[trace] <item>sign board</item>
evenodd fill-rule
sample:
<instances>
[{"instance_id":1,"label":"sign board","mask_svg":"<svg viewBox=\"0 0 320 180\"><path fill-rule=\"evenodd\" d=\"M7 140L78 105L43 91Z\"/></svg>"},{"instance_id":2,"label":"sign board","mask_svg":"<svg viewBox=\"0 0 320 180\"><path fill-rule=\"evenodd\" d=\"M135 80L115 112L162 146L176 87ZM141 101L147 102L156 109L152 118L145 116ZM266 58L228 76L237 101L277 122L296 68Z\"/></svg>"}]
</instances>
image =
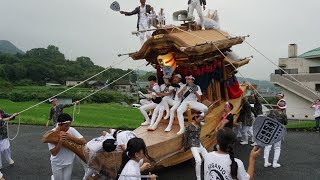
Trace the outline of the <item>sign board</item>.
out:
<instances>
[{"instance_id":1,"label":"sign board","mask_svg":"<svg viewBox=\"0 0 320 180\"><path fill-rule=\"evenodd\" d=\"M253 128L254 140L259 146L264 147L268 145L271 145L278 142L283 139L287 132L285 126L283 125L279 122L278 121L265 116L258 116L255 121L253 125Z\"/></svg>"},{"instance_id":2,"label":"sign board","mask_svg":"<svg viewBox=\"0 0 320 180\"><path fill-rule=\"evenodd\" d=\"M114 1L110 6L110 8L114 11L120 11L120 4L116 1Z\"/></svg>"}]
</instances>

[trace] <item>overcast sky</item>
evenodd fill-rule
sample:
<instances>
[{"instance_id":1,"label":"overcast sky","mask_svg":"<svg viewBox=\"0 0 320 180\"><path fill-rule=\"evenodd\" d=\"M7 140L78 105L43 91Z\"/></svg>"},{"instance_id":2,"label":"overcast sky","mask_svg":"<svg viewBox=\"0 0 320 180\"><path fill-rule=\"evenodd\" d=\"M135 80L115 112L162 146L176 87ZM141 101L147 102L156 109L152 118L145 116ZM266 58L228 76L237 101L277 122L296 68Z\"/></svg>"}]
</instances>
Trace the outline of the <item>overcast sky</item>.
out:
<instances>
[{"instance_id":1,"label":"overcast sky","mask_svg":"<svg viewBox=\"0 0 320 180\"><path fill-rule=\"evenodd\" d=\"M68 59L74 59L80 56L88 56L97 64L105 67L120 59L116 55L120 53L134 52L140 48L140 42L138 37L131 35L131 31L135 31L137 16L126 17L109 9L112 0L0 0L0 40L8 40L24 51L40 47L46 47L51 44L59 47L61 52L65 54ZM207 8L219 10L221 28L235 35L249 35L248 41L278 64L278 57L287 57L288 52L287 48L289 43L298 43L298 54L320 46L319 0L207 0ZM255 52L246 43L233 48L236 53L243 57L254 55L251 64L239 69L245 77L267 80L276 67ZM173 23L171 17L172 12L187 8L187 0L147 0L148 4L153 6L158 10L162 6L166 11L168 22ZM139 0L118 0L122 10L127 11L132 10L139 5ZM127 69L134 67L141 63L130 60L116 67ZM151 71L150 67L145 69Z\"/></svg>"}]
</instances>

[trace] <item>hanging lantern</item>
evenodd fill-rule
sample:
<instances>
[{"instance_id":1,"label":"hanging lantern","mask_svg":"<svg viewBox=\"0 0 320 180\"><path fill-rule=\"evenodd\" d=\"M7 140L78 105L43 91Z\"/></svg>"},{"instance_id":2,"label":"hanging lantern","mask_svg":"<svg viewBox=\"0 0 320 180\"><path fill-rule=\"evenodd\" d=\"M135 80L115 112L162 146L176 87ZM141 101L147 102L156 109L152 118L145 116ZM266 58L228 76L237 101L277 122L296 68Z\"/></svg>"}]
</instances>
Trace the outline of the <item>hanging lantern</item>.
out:
<instances>
[{"instance_id":1,"label":"hanging lantern","mask_svg":"<svg viewBox=\"0 0 320 180\"><path fill-rule=\"evenodd\" d=\"M158 55L157 59L159 64L161 67L166 66L167 66L171 67L173 71L175 70L177 65L172 53L167 53L169 54L162 55Z\"/></svg>"}]
</instances>

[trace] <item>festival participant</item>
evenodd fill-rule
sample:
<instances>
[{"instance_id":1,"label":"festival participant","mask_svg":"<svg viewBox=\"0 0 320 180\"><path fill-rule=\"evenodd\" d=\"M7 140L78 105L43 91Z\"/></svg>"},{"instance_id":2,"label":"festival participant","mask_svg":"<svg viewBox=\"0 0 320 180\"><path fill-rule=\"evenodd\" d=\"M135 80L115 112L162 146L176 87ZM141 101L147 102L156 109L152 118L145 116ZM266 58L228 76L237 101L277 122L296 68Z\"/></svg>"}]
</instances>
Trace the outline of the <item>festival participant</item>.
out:
<instances>
[{"instance_id":1,"label":"festival participant","mask_svg":"<svg viewBox=\"0 0 320 180\"><path fill-rule=\"evenodd\" d=\"M173 90L174 90L172 86L171 87L170 78L172 77L168 76L163 76L164 84L163 83L160 87L160 92L156 92L157 95L163 98L161 102L156 106L152 115L151 122L148 128L148 130L154 131L157 127L163 116L164 111L166 111L166 114L169 114L169 106L166 100L163 99L166 98L172 98Z\"/></svg>"},{"instance_id":2,"label":"festival participant","mask_svg":"<svg viewBox=\"0 0 320 180\"><path fill-rule=\"evenodd\" d=\"M218 132L218 130L223 128L226 127L232 129L233 127L233 120L234 122L233 114L231 112L233 109L233 105L231 103L227 102L226 103L224 110L224 114L216 128L215 131Z\"/></svg>"},{"instance_id":3,"label":"festival participant","mask_svg":"<svg viewBox=\"0 0 320 180\"><path fill-rule=\"evenodd\" d=\"M207 106L197 101L201 101L201 97L202 93L200 88L199 86L194 84L194 82L195 78L191 75L185 77L186 81L186 85L183 86L178 94L178 97L182 99L181 103L178 109L177 108L177 113L180 129L178 133L176 134L180 135L183 134L185 130L183 113L187 110L187 109L188 104L190 108L201 112L204 117L208 110Z\"/></svg>"},{"instance_id":4,"label":"festival participant","mask_svg":"<svg viewBox=\"0 0 320 180\"><path fill-rule=\"evenodd\" d=\"M161 8L159 14L158 12L157 20L160 27L162 27L166 25L166 20L164 10L165 9Z\"/></svg>"},{"instance_id":5,"label":"festival participant","mask_svg":"<svg viewBox=\"0 0 320 180\"><path fill-rule=\"evenodd\" d=\"M205 180L218 179L225 179L252 180L254 173L254 167L256 158L260 155L261 150L256 147L253 148L250 154L248 170L246 172L242 161L234 157L234 152L233 147L236 141L236 136L233 131L229 128L221 128L217 133L217 144L214 151L206 154L204 158L204 174Z\"/></svg>"},{"instance_id":6,"label":"festival participant","mask_svg":"<svg viewBox=\"0 0 320 180\"><path fill-rule=\"evenodd\" d=\"M145 142L140 138L131 138L128 143L126 149L122 154L122 160L120 168L118 172L118 180L141 180L141 172L145 171L151 167L150 163L147 163L141 164L142 161L145 157L151 161L154 161L148 154L147 148ZM155 180L156 179L155 175L150 175L152 176L151 180Z\"/></svg>"},{"instance_id":7,"label":"festival participant","mask_svg":"<svg viewBox=\"0 0 320 180\"><path fill-rule=\"evenodd\" d=\"M149 29L149 25L148 20L149 22L148 16L153 10L153 8L149 5L146 4L146 0L140 0L140 3L141 5L135 8L132 12L128 12L120 11L120 13L125 15L126 16L131 16L136 14L138 15L137 28L138 31L148 30ZM142 45L143 45L145 41L151 37L150 33L147 31L145 32L140 32L140 40Z\"/></svg>"},{"instance_id":8,"label":"festival participant","mask_svg":"<svg viewBox=\"0 0 320 180\"><path fill-rule=\"evenodd\" d=\"M202 30L205 30L204 23L204 18L202 8L203 5L203 10L205 10L206 0L188 0L188 18L192 18L193 16L194 10L195 8L199 16L201 23Z\"/></svg>"},{"instance_id":9,"label":"festival participant","mask_svg":"<svg viewBox=\"0 0 320 180\"><path fill-rule=\"evenodd\" d=\"M320 99L318 99L311 105L312 106L310 107L315 109L315 113L314 115L316 123L316 128L315 126L316 132L319 132L320 128Z\"/></svg>"},{"instance_id":10,"label":"festival participant","mask_svg":"<svg viewBox=\"0 0 320 180\"><path fill-rule=\"evenodd\" d=\"M2 169L2 164L1 155L4 154L5 158L11 166L12 164L13 166L14 162L11 157L10 143L9 141L7 129L7 122L16 118L14 117L18 115L19 114L15 113L12 115L10 115L6 113L2 110L0 108L0 169Z\"/></svg>"},{"instance_id":11,"label":"festival participant","mask_svg":"<svg viewBox=\"0 0 320 180\"><path fill-rule=\"evenodd\" d=\"M201 123L203 119L203 116L199 113L192 118L192 123L188 124L184 133L183 140L183 146L182 151L184 151L190 148L196 163L195 167L196 175L197 180L201 180L201 165L202 161L200 155L201 154L203 158L207 152L207 150L202 146L200 138L201 130Z\"/></svg>"},{"instance_id":12,"label":"festival participant","mask_svg":"<svg viewBox=\"0 0 320 180\"><path fill-rule=\"evenodd\" d=\"M174 122L175 113L177 110L181 102L181 97L180 99L178 94L180 90L180 89L183 85L182 81L181 83L181 78L182 78L180 74L175 74L173 77L172 81L172 85L171 85L173 88L173 95L171 99L169 96L164 97L163 100L164 101L166 101L168 105L172 106L170 110L170 114L168 112L166 115L164 118L164 119L168 119L169 117L170 116L169 122L167 127L165 130L166 132L170 132L172 128L173 120Z\"/></svg>"},{"instance_id":13,"label":"festival participant","mask_svg":"<svg viewBox=\"0 0 320 180\"><path fill-rule=\"evenodd\" d=\"M87 163L82 163L84 167L85 171L85 176L84 174L83 180L86 180L94 174L99 174L99 172L91 168L87 165L91 163L90 162L94 157L97 152L103 152L101 151L111 152L115 150L116 150L117 144L114 138L110 133L110 130L106 130L108 131L103 131L101 136L99 137L94 138L88 142L85 146L85 149L87 156L86 155Z\"/></svg>"},{"instance_id":14,"label":"festival participant","mask_svg":"<svg viewBox=\"0 0 320 180\"><path fill-rule=\"evenodd\" d=\"M50 110L49 118L46 124L46 127L48 127L50 123L50 122L53 118L54 127L56 126L57 120L59 115L63 113L63 109L67 107L69 107L79 104L79 101L74 102L71 104L60 104L59 105L58 100L57 98L53 98L48 101L52 104L52 106Z\"/></svg>"},{"instance_id":15,"label":"festival participant","mask_svg":"<svg viewBox=\"0 0 320 180\"><path fill-rule=\"evenodd\" d=\"M254 104L253 111L255 112L254 115L255 113L255 118L259 117L257 116L262 116L263 114L261 101L260 103L258 96L255 94L254 95ZM255 146L257 145L255 141L254 143L254 138L252 138L253 142L251 145L251 146ZM251 126L251 131L253 135L253 130Z\"/></svg>"},{"instance_id":16,"label":"festival participant","mask_svg":"<svg viewBox=\"0 0 320 180\"><path fill-rule=\"evenodd\" d=\"M50 157L53 176L52 180L53 179L58 180L71 180L71 176L73 168L73 162L75 155L72 151L64 147L63 144L64 141L69 140L76 143L80 145L82 145L86 144L86 140L83 137L75 128L71 127L72 120L73 120L71 116L69 114L63 113L58 116L57 125L58 126L52 130L56 131L60 132L59 136L59 140L57 144L48 143L48 145L51 155L51 159Z\"/></svg>"},{"instance_id":17,"label":"festival participant","mask_svg":"<svg viewBox=\"0 0 320 180\"><path fill-rule=\"evenodd\" d=\"M283 110L286 114L286 100L284 98L284 94L282 93L277 93L277 96L276 96L278 100L277 104L278 108L282 107L280 108L283 109Z\"/></svg>"},{"instance_id":18,"label":"festival participant","mask_svg":"<svg viewBox=\"0 0 320 180\"><path fill-rule=\"evenodd\" d=\"M263 115L262 106L261 102L260 102L258 97L255 93L254 95L254 105L253 110L255 113L254 112L255 116L256 117L262 115Z\"/></svg>"},{"instance_id":19,"label":"festival participant","mask_svg":"<svg viewBox=\"0 0 320 180\"><path fill-rule=\"evenodd\" d=\"M111 131L112 131L111 133L114 138L117 142L117 149L115 150L120 151L125 151L125 150L127 146L128 141L133 138L137 136L136 135L133 131L126 130L126 131L112 129Z\"/></svg>"},{"instance_id":20,"label":"festival participant","mask_svg":"<svg viewBox=\"0 0 320 180\"><path fill-rule=\"evenodd\" d=\"M160 88L156 81L157 80L155 76L149 76L148 79L149 84L152 89L147 91L149 92L147 93L151 94L151 98L149 99L144 99L140 100L141 105L142 105L139 109L143 116L144 116L145 120L145 122L140 125L144 126L150 125L150 118L147 113L146 111L150 111L152 109L156 108L156 107L161 101L161 97L156 94L160 92Z\"/></svg>"},{"instance_id":21,"label":"festival participant","mask_svg":"<svg viewBox=\"0 0 320 180\"><path fill-rule=\"evenodd\" d=\"M278 163L278 161L280 156L281 148L281 141L280 141L276 143L275 144L266 146L264 149L264 167L268 167L271 166L271 163L269 163L269 154L272 147L273 145L274 149L274 157L272 165L273 168L278 168L282 166ZM281 124L286 125L287 125L288 122L287 117L285 110L286 106L285 103L279 103L278 105L278 109L273 110L272 109L268 115L269 118L279 121Z\"/></svg>"},{"instance_id":22,"label":"festival participant","mask_svg":"<svg viewBox=\"0 0 320 180\"><path fill-rule=\"evenodd\" d=\"M239 116L239 120L238 121L242 122L242 129L241 134L242 132L242 140L240 143L240 144L245 145L247 145L249 141L248 134L250 134L252 138L253 136L252 131L250 131L250 129L252 126L253 122L253 118L251 112L252 112L252 108L249 102L247 97L244 97L242 100L242 108Z\"/></svg>"}]
</instances>

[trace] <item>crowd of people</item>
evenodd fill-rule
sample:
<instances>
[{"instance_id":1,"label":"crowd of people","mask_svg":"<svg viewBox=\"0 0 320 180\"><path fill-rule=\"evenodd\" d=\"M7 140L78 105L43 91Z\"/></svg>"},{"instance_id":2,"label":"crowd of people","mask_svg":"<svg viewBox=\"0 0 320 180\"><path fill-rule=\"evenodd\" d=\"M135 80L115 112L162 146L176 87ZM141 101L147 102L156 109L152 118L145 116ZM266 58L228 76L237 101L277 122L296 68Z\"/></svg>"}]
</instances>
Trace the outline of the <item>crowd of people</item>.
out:
<instances>
[{"instance_id":1,"label":"crowd of people","mask_svg":"<svg viewBox=\"0 0 320 180\"><path fill-rule=\"evenodd\" d=\"M142 46L151 36L151 29L150 31L151 26L158 28L163 28L166 24L166 19L164 9L160 8L158 15L152 5L146 4L146 0L140 0L140 5L130 12L122 11L119 12L126 16L138 15L137 25L136 27L138 31L136 34L139 35L141 44ZM207 17L204 16L203 11L206 10L206 0L187 0L187 17L183 19L176 18L181 21L194 21L194 10L196 10L199 17L195 22L200 26L202 30L211 29L220 29L219 20L218 14L216 10L214 11L209 10Z\"/></svg>"},{"instance_id":2,"label":"crowd of people","mask_svg":"<svg viewBox=\"0 0 320 180\"><path fill-rule=\"evenodd\" d=\"M169 119L168 124L165 131L170 133L176 113L179 123L180 129L177 134L183 137L181 152L183 152L190 149L195 161L195 174L197 180L201 180L201 170L202 158L204 161L204 179L222 178L229 179L252 179L254 170L255 159L259 156L261 150L255 144L252 126L256 117L265 115L280 122L281 124L286 125L287 121L286 111L287 105L282 92L277 94L278 101L276 109L272 110L267 114L263 114L261 102L256 94L251 97L244 97L242 100L242 108L238 120L234 122L234 117L232 113L233 108L233 104L229 102L225 102L224 112L215 130L217 143L214 147L212 152L208 152L203 146L200 138L201 130L204 122L204 118L208 110L207 106L201 103L201 97L202 93L200 87L194 84L195 78L191 75L184 77L186 84L182 84L182 76L179 74L174 74L172 78L167 76L163 77L164 84L158 86L156 76L151 76L148 78L151 89L148 91L150 94L149 98L140 100L141 105L140 110L145 119L141 126L149 126L148 130L156 130L159 122L165 115L164 119ZM71 127L73 119L69 114L63 113L63 109L80 103L77 101L71 104L61 105L56 98L50 99L52 105L49 115L49 119L46 126L50 126L50 121L53 120L54 131L60 131L58 144L48 143L48 147L51 154L52 179L61 180L69 180L71 177L75 155L72 151L63 146L64 141L69 140L81 145L85 145L84 151L86 155L87 163L81 162L84 167L84 180L94 175L101 173L96 169L91 168L88 164L95 156L96 153L101 151L110 152L114 151L123 152L122 163L118 173L118 179L123 180L137 180L142 178L141 173L150 168L154 158L149 156L145 142L133 132L128 130L124 130L108 129L102 132L100 136L93 139L87 142L84 138L75 128ZM9 115L0 109L0 151L5 157L9 164L15 164L11 157L10 146L7 131L7 122L14 119L18 114ZM278 168L282 166L278 162L280 157L281 149L281 141L264 147L264 167L269 167ZM251 139L253 148L250 155L248 171L246 171L241 160L234 157L234 145L240 139L240 145L248 145ZM192 123L185 126L183 114L188 107L197 111L192 118ZM315 111L316 127L319 128L320 106L320 101L318 98L311 106ZM273 145L274 151L274 155L272 163L269 162L269 155ZM150 175L149 178L156 179L156 175ZM143 162L143 159L148 159L149 162ZM252 107L250 101L254 103ZM1 158L0 165L2 167Z\"/></svg>"},{"instance_id":3,"label":"crowd of people","mask_svg":"<svg viewBox=\"0 0 320 180\"><path fill-rule=\"evenodd\" d=\"M171 77L165 76L163 77L164 83L160 87L157 83L157 78L154 76L150 76L148 79L151 89L147 91L152 95L145 99L140 100L141 105L140 110L146 121L141 124L143 126L149 126L147 130L155 130L159 122L162 118L164 110L166 113L164 119L170 118L168 126L165 130L166 132L170 132L172 128L172 124L175 117L176 112L180 128L180 130L176 133L179 135L183 134L185 130L184 123L184 118L183 114L188 108L201 112L204 117L208 110L208 107L201 103L202 91L198 85L194 84L195 78L191 75L185 77L186 84L181 83L182 76L179 74L174 74L172 80L171 84ZM169 106L173 106L170 109ZM153 112L150 110L154 110Z\"/></svg>"}]
</instances>

